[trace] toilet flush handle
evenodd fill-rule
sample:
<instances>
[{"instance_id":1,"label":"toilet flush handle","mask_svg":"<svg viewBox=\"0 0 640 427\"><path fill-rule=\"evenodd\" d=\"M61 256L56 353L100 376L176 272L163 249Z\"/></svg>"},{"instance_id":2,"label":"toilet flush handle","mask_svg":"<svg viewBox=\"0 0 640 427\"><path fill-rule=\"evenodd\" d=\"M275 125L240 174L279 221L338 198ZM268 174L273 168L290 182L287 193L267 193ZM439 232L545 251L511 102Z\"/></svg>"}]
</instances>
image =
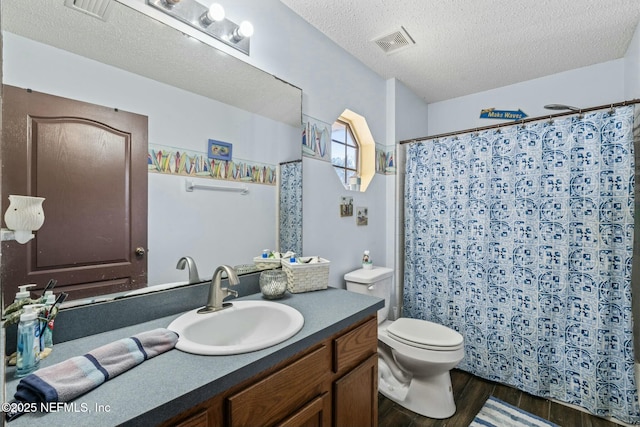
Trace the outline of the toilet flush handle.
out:
<instances>
[{"instance_id":1,"label":"toilet flush handle","mask_svg":"<svg viewBox=\"0 0 640 427\"><path fill-rule=\"evenodd\" d=\"M375 285L373 284L368 286L368 290L371 291L375 289Z\"/></svg>"}]
</instances>

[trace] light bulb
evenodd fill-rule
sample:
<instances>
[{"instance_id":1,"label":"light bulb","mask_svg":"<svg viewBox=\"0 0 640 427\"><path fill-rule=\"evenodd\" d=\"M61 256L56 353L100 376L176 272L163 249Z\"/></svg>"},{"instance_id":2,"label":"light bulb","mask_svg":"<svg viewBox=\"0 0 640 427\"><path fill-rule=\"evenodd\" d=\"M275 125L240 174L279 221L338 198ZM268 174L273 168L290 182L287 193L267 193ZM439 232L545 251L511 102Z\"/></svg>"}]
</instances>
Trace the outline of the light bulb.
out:
<instances>
[{"instance_id":1,"label":"light bulb","mask_svg":"<svg viewBox=\"0 0 640 427\"><path fill-rule=\"evenodd\" d=\"M248 21L242 21L240 25L232 32L232 37L235 42L239 42L241 40L252 36L254 31L253 25Z\"/></svg>"},{"instance_id":2,"label":"light bulb","mask_svg":"<svg viewBox=\"0 0 640 427\"><path fill-rule=\"evenodd\" d=\"M221 5L217 3L212 3L207 12L207 18L212 21L214 22L221 21L225 18L225 13L224 9Z\"/></svg>"},{"instance_id":3,"label":"light bulb","mask_svg":"<svg viewBox=\"0 0 640 427\"><path fill-rule=\"evenodd\" d=\"M254 32L254 28L252 24L248 21L242 21L239 27L239 33L243 38L245 37L247 38L252 36Z\"/></svg>"},{"instance_id":4,"label":"light bulb","mask_svg":"<svg viewBox=\"0 0 640 427\"><path fill-rule=\"evenodd\" d=\"M223 21L225 17L225 12L223 7L217 3L212 3L208 10L201 15L200 19L200 23L205 27L209 26L215 22Z\"/></svg>"}]
</instances>

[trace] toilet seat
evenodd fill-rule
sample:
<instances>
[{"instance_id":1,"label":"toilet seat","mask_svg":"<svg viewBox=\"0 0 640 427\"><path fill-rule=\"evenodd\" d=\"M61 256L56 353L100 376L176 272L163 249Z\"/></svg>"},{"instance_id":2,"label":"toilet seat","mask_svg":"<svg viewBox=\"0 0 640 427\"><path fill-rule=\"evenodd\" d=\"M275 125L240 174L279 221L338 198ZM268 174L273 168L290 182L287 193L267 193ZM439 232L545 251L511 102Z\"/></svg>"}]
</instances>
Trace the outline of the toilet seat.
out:
<instances>
[{"instance_id":1,"label":"toilet seat","mask_svg":"<svg viewBox=\"0 0 640 427\"><path fill-rule=\"evenodd\" d=\"M463 347L463 338L461 334L445 326L424 320L407 318L399 318L388 326L387 332L390 337L409 346L435 351L453 351Z\"/></svg>"}]
</instances>

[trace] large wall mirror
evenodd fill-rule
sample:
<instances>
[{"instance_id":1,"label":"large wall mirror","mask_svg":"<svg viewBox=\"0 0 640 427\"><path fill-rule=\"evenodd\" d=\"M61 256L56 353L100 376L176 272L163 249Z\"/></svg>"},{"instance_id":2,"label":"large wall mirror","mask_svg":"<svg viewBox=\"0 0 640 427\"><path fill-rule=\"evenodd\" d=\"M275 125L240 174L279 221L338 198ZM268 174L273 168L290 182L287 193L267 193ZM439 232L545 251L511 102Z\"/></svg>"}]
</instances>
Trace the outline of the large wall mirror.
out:
<instances>
[{"instance_id":1,"label":"large wall mirror","mask_svg":"<svg viewBox=\"0 0 640 427\"><path fill-rule=\"evenodd\" d=\"M81 101L125 110L149 117L149 146L169 147L192 152L206 152L208 138L233 144L234 157L271 166L300 159L301 90L240 60L191 37L115 0L111 1L108 17L100 19L67 6L65 0L3 0L1 19L3 38L3 83ZM248 264L266 248L276 249L278 244L278 189L276 185L248 184L249 194L201 190L189 192L185 190L186 177L163 173L149 173L148 210L148 286L187 282L188 272L176 268L179 259L187 255L194 259L202 279L209 278L219 264L237 265ZM196 175L191 179L197 184L220 184L218 180ZM2 256L2 268L11 263L10 257ZM2 199L0 206L4 212L8 202Z\"/></svg>"}]
</instances>

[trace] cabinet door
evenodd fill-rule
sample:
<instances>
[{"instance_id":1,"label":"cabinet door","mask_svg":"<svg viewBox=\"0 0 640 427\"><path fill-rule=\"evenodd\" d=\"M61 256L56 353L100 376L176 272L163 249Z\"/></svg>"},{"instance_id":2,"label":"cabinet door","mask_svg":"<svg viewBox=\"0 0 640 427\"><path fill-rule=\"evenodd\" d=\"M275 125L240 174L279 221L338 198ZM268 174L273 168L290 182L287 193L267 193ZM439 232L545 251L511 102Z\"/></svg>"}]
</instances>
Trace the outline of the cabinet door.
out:
<instances>
[{"instance_id":1,"label":"cabinet door","mask_svg":"<svg viewBox=\"0 0 640 427\"><path fill-rule=\"evenodd\" d=\"M369 426L376 427L378 423L377 391L378 385L377 369L378 365L377 354L374 354L354 369L333 383L334 399L333 405L334 419L333 424L337 426Z\"/></svg>"},{"instance_id":2,"label":"cabinet door","mask_svg":"<svg viewBox=\"0 0 640 427\"><path fill-rule=\"evenodd\" d=\"M324 393L324 394L316 398L277 425L279 427L318 427L329 426L331 409L330 405L330 401L328 393Z\"/></svg>"},{"instance_id":3,"label":"cabinet door","mask_svg":"<svg viewBox=\"0 0 640 427\"><path fill-rule=\"evenodd\" d=\"M175 425L175 427L210 427L209 419L208 415L206 411L203 410L185 419L180 423Z\"/></svg>"}]
</instances>

